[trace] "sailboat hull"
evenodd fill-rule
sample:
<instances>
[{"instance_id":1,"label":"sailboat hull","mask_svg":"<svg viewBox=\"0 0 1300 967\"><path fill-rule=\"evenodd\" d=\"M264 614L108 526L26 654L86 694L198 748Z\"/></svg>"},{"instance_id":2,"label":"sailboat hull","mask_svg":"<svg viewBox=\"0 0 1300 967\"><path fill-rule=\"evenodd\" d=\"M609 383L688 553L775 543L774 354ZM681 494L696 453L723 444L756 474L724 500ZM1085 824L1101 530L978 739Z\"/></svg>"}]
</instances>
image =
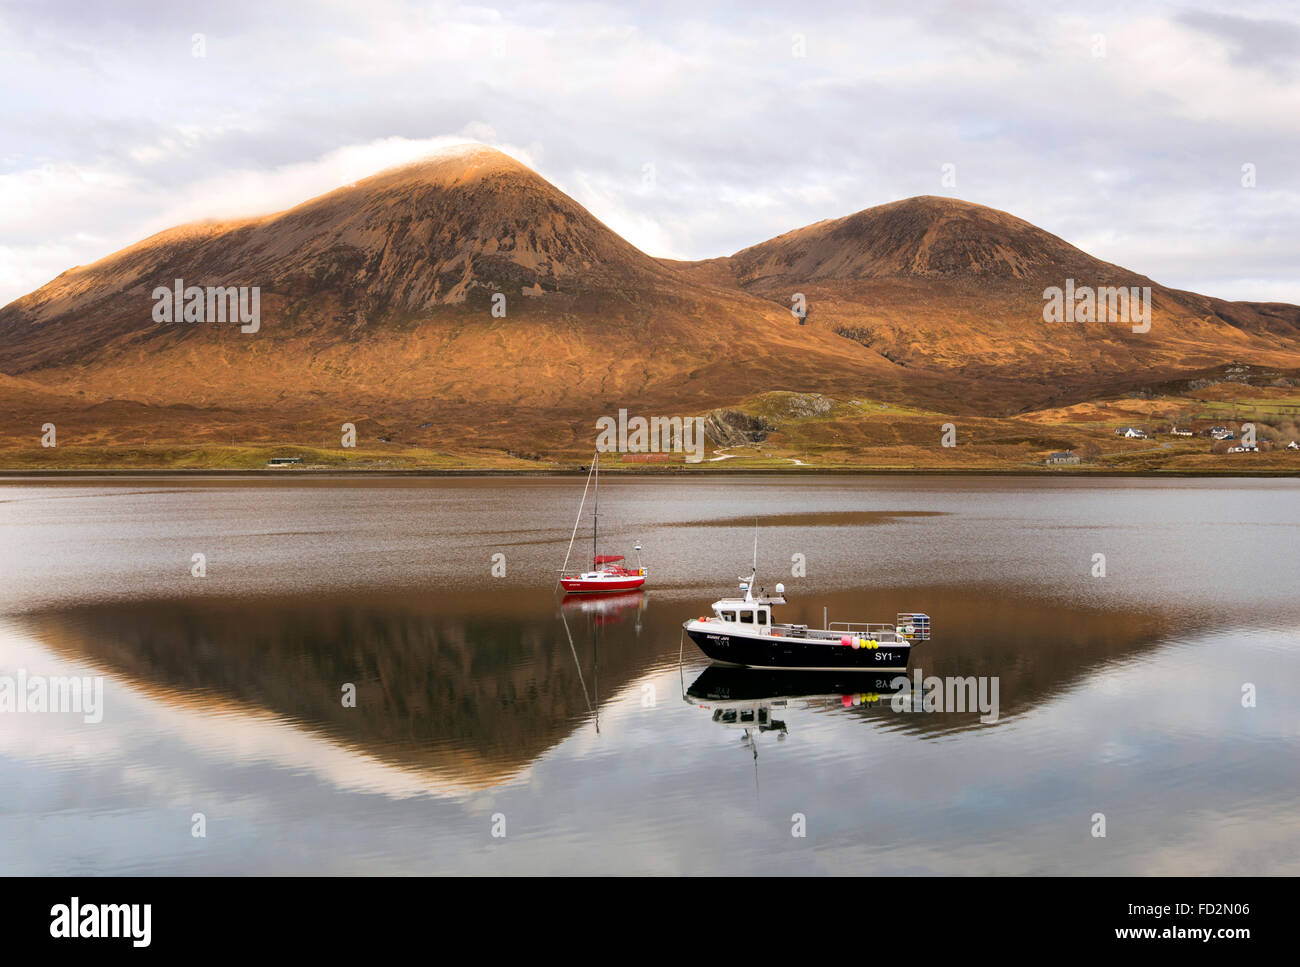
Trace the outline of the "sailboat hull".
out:
<instances>
[{"instance_id":1,"label":"sailboat hull","mask_svg":"<svg viewBox=\"0 0 1300 967\"><path fill-rule=\"evenodd\" d=\"M567 594L608 594L640 589L644 584L646 579L644 575L630 575L626 576L588 578L582 577L561 577L561 585Z\"/></svg>"}]
</instances>

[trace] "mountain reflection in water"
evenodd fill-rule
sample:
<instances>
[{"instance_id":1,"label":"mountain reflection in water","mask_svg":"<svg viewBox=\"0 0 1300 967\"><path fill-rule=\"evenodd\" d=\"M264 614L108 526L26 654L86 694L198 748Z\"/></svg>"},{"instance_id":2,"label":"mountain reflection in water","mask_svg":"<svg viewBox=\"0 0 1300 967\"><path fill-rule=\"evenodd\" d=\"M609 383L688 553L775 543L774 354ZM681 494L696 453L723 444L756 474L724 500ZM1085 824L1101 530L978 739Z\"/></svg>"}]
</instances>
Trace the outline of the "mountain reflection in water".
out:
<instances>
[{"instance_id":1,"label":"mountain reflection in water","mask_svg":"<svg viewBox=\"0 0 1300 967\"><path fill-rule=\"evenodd\" d=\"M26 616L28 630L66 656L77 656L154 691L162 702L180 694L188 701L231 701L258 708L401 765L486 784L508 777L563 740L614 695L678 661L679 652L693 670L707 663L690 642L680 639L680 624L693 613L644 591L606 598L556 598L543 590L506 596L486 592L439 595L378 594L354 597L166 600L91 605ZM915 651L912 666L929 675L999 675L1004 720L1032 707L1102 664L1123 660L1156 645L1170 629L1169 617L1060 606L948 588L918 588L903 592L833 595L791 603L788 617L796 622L827 611L889 614L901 600L924 602L934 620L936 638ZM979 727L978 714L899 716L872 720L876 726L924 733ZM731 668L732 683L757 683L770 673ZM345 683L356 684L357 707L343 707L339 695ZM840 682L827 692L882 691Z\"/></svg>"}]
</instances>

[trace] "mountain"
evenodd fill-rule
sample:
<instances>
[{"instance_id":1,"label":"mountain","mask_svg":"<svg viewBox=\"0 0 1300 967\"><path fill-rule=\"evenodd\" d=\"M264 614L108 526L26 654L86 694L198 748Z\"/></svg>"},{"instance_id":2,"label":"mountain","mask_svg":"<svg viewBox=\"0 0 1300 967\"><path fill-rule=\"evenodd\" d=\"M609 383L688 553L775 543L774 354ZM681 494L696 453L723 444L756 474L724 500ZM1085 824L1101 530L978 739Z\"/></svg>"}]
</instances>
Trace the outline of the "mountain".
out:
<instances>
[{"instance_id":1,"label":"mountain","mask_svg":"<svg viewBox=\"0 0 1300 967\"><path fill-rule=\"evenodd\" d=\"M816 223L694 268L695 277L719 280L729 276L740 289L788 306L795 291L806 297L808 326L831 330L871 348L902 367L946 375L963 383L980 409L1012 410L1116 392L1219 366L1228 359L1248 357L1271 366L1295 367L1300 346L1300 306L1231 302L1167 288L1136 272L1096 259L1054 235L1004 212L952 198L922 196L871 208L843 218ZM1131 325L1113 322L1044 322L1044 290L1068 285L1098 290L1108 287L1151 288L1151 331L1137 334Z\"/></svg>"},{"instance_id":2,"label":"mountain","mask_svg":"<svg viewBox=\"0 0 1300 967\"><path fill-rule=\"evenodd\" d=\"M1107 271L1122 275L1124 271L1097 260L1059 238L1007 213L953 198L921 196L868 209L846 217L813 224L740 251L731 257L732 272L744 287L856 279L921 278L935 280L1056 280L1063 272L1081 277Z\"/></svg>"},{"instance_id":3,"label":"mountain","mask_svg":"<svg viewBox=\"0 0 1300 967\"><path fill-rule=\"evenodd\" d=\"M0 310L0 371L96 399L134 399L148 404L241 405L328 400L342 413L355 406L403 406L415 400L598 411L637 400L698 406L752 392L774 381L804 380L811 388L830 387L846 373L889 379L892 365L867 347L844 347L841 337L798 332L789 313L738 288L693 281L632 247L540 176L500 152L480 147L453 151L358 182L277 215L170 229L88 266L75 268ZM249 335L228 324L154 323L152 291L177 279L198 286L258 286L262 329ZM504 319L491 312L497 294L506 296Z\"/></svg>"},{"instance_id":4,"label":"mountain","mask_svg":"<svg viewBox=\"0 0 1300 967\"><path fill-rule=\"evenodd\" d=\"M669 273L600 224L582 208L520 164L496 151L459 149L426 162L397 168L273 216L230 222L189 225L165 231L89 266L76 268L3 310L7 334L24 327L38 332L17 355L10 348L4 362L23 368L61 361L53 340L43 340L53 322L67 323L72 313L94 311L95 321L81 320L72 328L93 339L70 349L76 357L128 331L138 330L151 288L178 275L195 284L257 284L280 305L294 308L301 299L317 305L309 320L294 317L289 326L345 330L403 313L416 313L447 305L485 304L490 290L529 295L659 291Z\"/></svg>"},{"instance_id":5,"label":"mountain","mask_svg":"<svg viewBox=\"0 0 1300 967\"><path fill-rule=\"evenodd\" d=\"M372 441L430 448L544 453L588 448L593 418L619 410L658 415L705 413L781 390L842 400L885 400L946 413L995 416L1084 401L1206 371L1233 359L1288 369L1300 366L1300 307L1228 302L1170 289L1098 259L1009 214L951 198L915 197L798 229L726 257L692 263L650 258L534 172L500 152L474 145L394 168L273 215L171 228L87 266L76 267L0 310L0 448L31 447L31 422L57 421L62 438L89 446L171 442L202 446L254 440L338 447L340 423L355 422ZM1149 333L1116 323L1043 322L1044 288L1077 285L1150 287L1153 310ZM258 287L261 328L243 333L237 323L156 321L154 291L184 285ZM803 323L790 313L796 292L808 305Z\"/></svg>"}]
</instances>

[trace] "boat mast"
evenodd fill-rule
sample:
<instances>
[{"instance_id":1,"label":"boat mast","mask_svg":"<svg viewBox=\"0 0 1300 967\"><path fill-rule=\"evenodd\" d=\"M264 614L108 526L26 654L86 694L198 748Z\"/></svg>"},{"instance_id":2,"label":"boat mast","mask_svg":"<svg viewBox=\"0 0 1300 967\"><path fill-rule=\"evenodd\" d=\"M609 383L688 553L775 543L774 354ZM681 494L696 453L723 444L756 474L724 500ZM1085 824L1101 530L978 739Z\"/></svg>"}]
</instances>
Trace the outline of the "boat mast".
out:
<instances>
[{"instance_id":1,"label":"boat mast","mask_svg":"<svg viewBox=\"0 0 1300 967\"><path fill-rule=\"evenodd\" d=\"M598 504L598 474L599 452L595 454L594 469L593 512L593 568L596 568L597 546Z\"/></svg>"},{"instance_id":2,"label":"boat mast","mask_svg":"<svg viewBox=\"0 0 1300 967\"><path fill-rule=\"evenodd\" d=\"M580 526L582 512L585 507L585 501L592 484L592 479L595 469L594 462L584 486L583 497L577 514L569 545L566 554L565 560L557 578L556 587L560 585L561 579L567 571L567 566L576 538L576 533Z\"/></svg>"}]
</instances>

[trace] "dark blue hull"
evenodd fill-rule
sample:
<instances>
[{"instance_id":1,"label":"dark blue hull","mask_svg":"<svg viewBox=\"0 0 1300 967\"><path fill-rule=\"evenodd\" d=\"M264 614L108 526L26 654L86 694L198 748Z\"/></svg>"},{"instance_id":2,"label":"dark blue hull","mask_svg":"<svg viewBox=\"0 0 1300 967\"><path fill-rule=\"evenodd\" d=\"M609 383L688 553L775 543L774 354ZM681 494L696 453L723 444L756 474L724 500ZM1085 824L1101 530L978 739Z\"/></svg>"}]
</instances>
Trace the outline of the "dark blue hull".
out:
<instances>
[{"instance_id":1,"label":"dark blue hull","mask_svg":"<svg viewBox=\"0 0 1300 967\"><path fill-rule=\"evenodd\" d=\"M882 643L876 648L854 648L832 641L781 636L749 636L730 634L720 630L687 627L687 633L704 654L715 661L754 668L773 668L869 672L876 671L903 671L908 667L911 643Z\"/></svg>"}]
</instances>

